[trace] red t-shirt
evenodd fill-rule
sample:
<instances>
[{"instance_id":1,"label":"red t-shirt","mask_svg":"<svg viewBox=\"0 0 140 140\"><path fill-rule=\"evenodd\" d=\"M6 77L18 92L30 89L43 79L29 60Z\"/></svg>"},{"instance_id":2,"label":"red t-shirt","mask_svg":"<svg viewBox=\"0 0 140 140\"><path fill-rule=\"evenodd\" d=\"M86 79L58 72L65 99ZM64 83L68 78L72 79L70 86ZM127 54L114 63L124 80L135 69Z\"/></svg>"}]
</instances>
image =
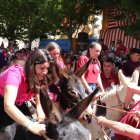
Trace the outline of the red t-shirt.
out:
<instances>
[{"instance_id":1,"label":"red t-shirt","mask_svg":"<svg viewBox=\"0 0 140 140\"><path fill-rule=\"evenodd\" d=\"M132 126L136 128L140 129L140 122L137 127L137 121L133 118L133 114L131 113L129 113L125 115L120 119L121 124L122 123L124 123ZM136 104L129 112L134 112L137 111L135 110L140 111L140 101L137 103ZM117 134L116 135L116 140L127 140L128 138L128 137ZM138 136L139 138L139 133ZM128 139L131 140L133 139Z\"/></svg>"},{"instance_id":2,"label":"red t-shirt","mask_svg":"<svg viewBox=\"0 0 140 140\"><path fill-rule=\"evenodd\" d=\"M100 70L100 64L99 60L96 60L92 62L89 66L85 74L85 78L88 84L89 83L97 83L97 80L99 75L101 71ZM81 55L79 59L76 63L76 71L80 69L83 65L87 63L89 59L87 56L83 55L82 56Z\"/></svg>"},{"instance_id":3,"label":"red t-shirt","mask_svg":"<svg viewBox=\"0 0 140 140\"><path fill-rule=\"evenodd\" d=\"M106 78L103 72L101 72L101 78L104 89L110 88L112 85L119 85L120 83L119 82L118 75L114 73L111 74L109 78Z\"/></svg>"},{"instance_id":4,"label":"red t-shirt","mask_svg":"<svg viewBox=\"0 0 140 140\"><path fill-rule=\"evenodd\" d=\"M127 48L122 44L121 46L120 44L116 50L116 56L120 57L121 52L124 52L125 55L127 52Z\"/></svg>"}]
</instances>

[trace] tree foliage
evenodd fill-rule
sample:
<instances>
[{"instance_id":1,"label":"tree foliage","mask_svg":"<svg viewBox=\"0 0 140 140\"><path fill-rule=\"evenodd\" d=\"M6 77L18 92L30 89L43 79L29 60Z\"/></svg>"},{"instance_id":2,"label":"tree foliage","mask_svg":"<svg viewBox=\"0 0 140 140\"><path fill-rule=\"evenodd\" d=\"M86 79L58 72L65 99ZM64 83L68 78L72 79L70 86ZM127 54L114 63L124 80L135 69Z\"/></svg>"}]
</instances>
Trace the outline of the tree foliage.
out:
<instances>
[{"instance_id":1,"label":"tree foliage","mask_svg":"<svg viewBox=\"0 0 140 140\"><path fill-rule=\"evenodd\" d=\"M125 10L123 11L127 11L129 12L124 12L124 13L127 17L129 20L131 24L129 26L125 26L121 29L125 30L126 33L135 37L139 39L140 41L140 8L139 4L140 6L140 1L138 0L129 0L125 1L127 0L122 0L121 3L121 9ZM131 13L136 16L135 22L132 22L132 21L129 15Z\"/></svg>"},{"instance_id":2,"label":"tree foliage","mask_svg":"<svg viewBox=\"0 0 140 140\"><path fill-rule=\"evenodd\" d=\"M5 37L9 40L13 40L18 39L22 40L27 39L31 41L43 34L48 32L52 32L58 28L57 19L60 20L57 15L57 7L58 1L54 0L53 1L56 4L54 5L51 4L52 1L40 0L36 1L37 0L2 0L0 7L0 36ZM54 9L55 7L55 11Z\"/></svg>"},{"instance_id":3,"label":"tree foliage","mask_svg":"<svg viewBox=\"0 0 140 140\"><path fill-rule=\"evenodd\" d=\"M7 0L2 0L0 6L0 36L5 37L9 40L12 40L16 38L19 39L20 37L20 33L22 32L22 28L23 22L21 19L22 19L22 12L20 10L21 6L20 8L20 3L18 1L12 2L11 3Z\"/></svg>"},{"instance_id":4,"label":"tree foliage","mask_svg":"<svg viewBox=\"0 0 140 140\"><path fill-rule=\"evenodd\" d=\"M90 15L95 15L99 14L100 11L95 9L94 2L93 4L92 0L69 0L71 1L67 0L62 0L61 3L62 8L62 12L61 12L63 17L61 18L66 18L67 22L67 25L66 26L62 26L61 29L63 32L67 33L70 40L72 40L72 34L76 31L74 30L79 29L80 26L86 24Z\"/></svg>"},{"instance_id":5,"label":"tree foliage","mask_svg":"<svg viewBox=\"0 0 140 140\"><path fill-rule=\"evenodd\" d=\"M27 39L31 41L37 38L41 35L47 33L51 34L55 34L57 29L60 29L62 33L67 33L70 39L72 39L72 35L75 31L80 26L87 23L89 15L91 15L98 14L103 8L110 7L117 7L121 9L119 10L124 10L129 11L135 14L137 18L134 24L130 26L125 27L125 30L130 32L130 30L132 35L138 36L140 31L140 25L139 27L140 19L140 12L139 14L140 9L139 4L140 6L140 1L138 0L1 0L0 9L0 36L5 37L9 40L14 40L18 39L23 40ZM62 21L66 18L66 25L62 25ZM129 29L131 28L132 30Z\"/></svg>"},{"instance_id":6,"label":"tree foliage","mask_svg":"<svg viewBox=\"0 0 140 140\"><path fill-rule=\"evenodd\" d=\"M115 18L118 20L127 20L128 22L127 26L120 27L121 29L125 31L126 34L131 35L138 39L140 39L140 25L139 27L140 23L140 1L138 0L94 0L94 2L96 6L96 8L102 9L105 8L113 8L113 7L118 9L122 14L118 17ZM131 16L130 18L130 14L135 16L136 17L134 22L133 23Z\"/></svg>"},{"instance_id":7,"label":"tree foliage","mask_svg":"<svg viewBox=\"0 0 140 140\"><path fill-rule=\"evenodd\" d=\"M91 0L60 0L37 0L39 1L33 0L2 0L0 7L0 36L8 38L8 40L22 39L27 39L31 41L36 38L37 38L41 35L47 33L55 34L56 30L59 29L64 33L67 33L70 39L72 38L72 34L74 33L75 29L79 28L79 26L87 22L89 15L93 14L97 11L94 7L94 2L93 4ZM68 22L67 26L62 26L62 20L67 17Z\"/></svg>"}]
</instances>

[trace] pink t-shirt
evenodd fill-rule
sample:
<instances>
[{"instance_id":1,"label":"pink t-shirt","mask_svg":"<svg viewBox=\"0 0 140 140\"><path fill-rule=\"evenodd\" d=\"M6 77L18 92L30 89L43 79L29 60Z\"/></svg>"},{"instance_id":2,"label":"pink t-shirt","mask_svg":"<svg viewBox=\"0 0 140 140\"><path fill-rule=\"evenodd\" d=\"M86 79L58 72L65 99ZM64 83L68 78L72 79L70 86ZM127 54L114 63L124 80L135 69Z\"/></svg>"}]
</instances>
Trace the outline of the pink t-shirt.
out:
<instances>
[{"instance_id":1,"label":"pink t-shirt","mask_svg":"<svg viewBox=\"0 0 140 140\"><path fill-rule=\"evenodd\" d=\"M90 64L88 68L86 73L85 74L85 78L88 84L89 83L97 83L97 80L100 73L101 72L100 67L100 62L97 60L96 60ZM76 72L78 70L84 65L88 62L89 58L87 56L83 55L79 58L79 59L76 64Z\"/></svg>"},{"instance_id":2,"label":"pink t-shirt","mask_svg":"<svg viewBox=\"0 0 140 140\"><path fill-rule=\"evenodd\" d=\"M138 140L140 140L140 130L138 133Z\"/></svg>"},{"instance_id":3,"label":"pink t-shirt","mask_svg":"<svg viewBox=\"0 0 140 140\"><path fill-rule=\"evenodd\" d=\"M60 68L64 69L65 66L62 60L57 60L57 63Z\"/></svg>"},{"instance_id":4,"label":"pink t-shirt","mask_svg":"<svg viewBox=\"0 0 140 140\"><path fill-rule=\"evenodd\" d=\"M31 97L35 94L32 92L28 92L30 93L25 92L27 91L27 85L25 81L26 80L24 74L24 70L22 66L18 65L14 65L10 67L6 70L0 75L0 93L3 97L4 93L4 88L6 85L10 85L14 86L18 88L18 91L16 101L16 105L22 105L22 103L26 101L31 99ZM12 97L12 92L11 95Z\"/></svg>"}]
</instances>

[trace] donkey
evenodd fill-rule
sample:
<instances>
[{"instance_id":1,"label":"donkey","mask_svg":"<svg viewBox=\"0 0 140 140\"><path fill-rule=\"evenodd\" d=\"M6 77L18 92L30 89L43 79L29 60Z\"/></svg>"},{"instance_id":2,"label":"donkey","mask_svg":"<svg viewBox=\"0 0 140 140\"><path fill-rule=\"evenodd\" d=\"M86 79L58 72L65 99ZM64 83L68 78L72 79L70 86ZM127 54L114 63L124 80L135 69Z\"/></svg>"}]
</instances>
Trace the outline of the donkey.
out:
<instances>
[{"instance_id":1,"label":"donkey","mask_svg":"<svg viewBox=\"0 0 140 140\"><path fill-rule=\"evenodd\" d=\"M105 95L100 98L97 101L96 111L91 113L95 114L94 115L98 116L102 115L111 120L117 121L118 120L123 116L124 112L118 111L120 110L119 109L124 110L125 98L126 98L127 90L127 85L128 83L132 85L137 85L138 81L139 73L139 68L137 68L134 72L132 78L128 78L124 76L119 70L118 74L121 85L119 86L114 87L107 92L106 91ZM89 123L87 121L83 120L81 121L84 126L89 129L92 135L92 140L96 140L98 138L103 138L103 134L101 128L97 123L96 119L93 117L92 117ZM107 107L114 108L119 110L115 110L105 108L97 105L101 105ZM131 106L135 105L134 104L133 101ZM140 97L139 98L140 100Z\"/></svg>"},{"instance_id":2,"label":"donkey","mask_svg":"<svg viewBox=\"0 0 140 140\"><path fill-rule=\"evenodd\" d=\"M91 95L90 95L84 99L80 102L74 107L66 114L62 114L64 113L60 111L56 104L51 101L49 97L46 89L42 88L40 91L40 101L44 112L46 116L47 120L46 122L41 122L46 124L46 135L45 139L60 140L78 140L76 139L83 140L90 140L91 135L88 129L84 128L82 124L77 120L88 106L93 99L95 94L98 90L97 88ZM43 136L39 136L34 134L29 131L28 131L22 126L14 122L14 123L8 126L1 129L0 134L0 140L44 140L44 138Z\"/></svg>"},{"instance_id":3,"label":"donkey","mask_svg":"<svg viewBox=\"0 0 140 140\"><path fill-rule=\"evenodd\" d=\"M61 140L59 139L67 140L67 139L71 140L75 140L79 139L81 140L85 140L89 139L89 133L77 119L79 118L88 106L92 100L94 96L93 94L96 94L98 90L97 88L95 91L95 92L81 101L75 106L67 113L66 114L60 113L60 112L55 105L56 104L51 104L53 103L49 101L48 96L43 90L40 96L41 103L45 114L49 121L48 120L46 128L47 134L47 136L52 139ZM44 101L47 100L47 102ZM47 108L48 106L48 110Z\"/></svg>"}]
</instances>

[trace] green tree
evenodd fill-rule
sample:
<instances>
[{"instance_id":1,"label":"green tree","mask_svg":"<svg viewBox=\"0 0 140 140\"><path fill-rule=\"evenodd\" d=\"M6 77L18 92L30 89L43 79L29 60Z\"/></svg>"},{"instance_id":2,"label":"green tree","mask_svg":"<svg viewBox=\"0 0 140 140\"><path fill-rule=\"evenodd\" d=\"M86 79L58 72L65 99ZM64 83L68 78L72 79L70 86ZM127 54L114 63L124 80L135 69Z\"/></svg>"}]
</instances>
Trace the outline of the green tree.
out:
<instances>
[{"instance_id":1,"label":"green tree","mask_svg":"<svg viewBox=\"0 0 140 140\"><path fill-rule=\"evenodd\" d=\"M21 34L23 30L22 12L20 11L21 7L20 2L16 0L13 2L12 0L11 2L7 0L2 0L0 6L0 36L6 38L10 41L17 39L20 39L21 38Z\"/></svg>"},{"instance_id":2,"label":"green tree","mask_svg":"<svg viewBox=\"0 0 140 140\"><path fill-rule=\"evenodd\" d=\"M115 18L117 19L115 20L123 20L128 21L128 24L126 26L120 27L123 31L124 30L126 34L133 36L138 39L140 39L140 25L139 27L140 23L140 1L138 0L94 0L95 7L98 9L109 8L114 8L112 7L119 9L117 10L121 11L121 14ZM130 15L132 15L136 16L136 18L134 22Z\"/></svg>"},{"instance_id":3,"label":"green tree","mask_svg":"<svg viewBox=\"0 0 140 140\"><path fill-rule=\"evenodd\" d=\"M56 30L59 28L60 24L60 19L61 19L59 14L58 14L60 9L59 6L59 1L57 0L43 0L36 2L36 0L33 1L29 3L26 2L25 8L26 10L26 15L24 16L26 21L25 26L25 38L27 38L31 41L35 39L41 37L39 36L46 33L55 34Z\"/></svg>"},{"instance_id":4,"label":"green tree","mask_svg":"<svg viewBox=\"0 0 140 140\"><path fill-rule=\"evenodd\" d=\"M55 35L57 29L60 29L62 33L67 33L70 40L72 41L72 35L75 31L77 29L83 24L86 24L90 15L98 14L103 8L110 7L115 7L120 8L118 9L122 11L122 17L119 18L127 18L130 23L131 23L131 19L129 17L129 12L135 14L136 16L136 21L131 24L122 28L127 31L125 32L134 36L139 37L140 28L139 23L140 25L140 6L139 8L140 1L138 0L37 0L39 1L33 0L1 0L0 9L0 36L5 37L6 37L9 41L18 39L23 40L27 40L27 39L31 42L35 39L40 37L40 35L47 33L53 34ZM67 26L62 26L62 21L65 17L67 20Z\"/></svg>"},{"instance_id":5,"label":"green tree","mask_svg":"<svg viewBox=\"0 0 140 140\"><path fill-rule=\"evenodd\" d=\"M54 0L53 0L53 4L52 1L46 0L38 0L40 1L32 0L3 0L1 1L0 10L0 36L7 38L10 42L11 41L18 39L23 40L28 40L31 42L35 39L40 37L40 35L47 33L52 33L58 29L59 25L60 25L58 21L60 21L59 16L57 16L57 10L59 11L60 8L59 7L58 1ZM55 11L54 9L55 7Z\"/></svg>"},{"instance_id":6,"label":"green tree","mask_svg":"<svg viewBox=\"0 0 140 140\"><path fill-rule=\"evenodd\" d=\"M76 31L74 30L79 29L80 26L87 23L89 16L92 15L99 14L100 11L97 9L95 9L94 4L91 0L70 0L72 1L66 0L62 0L61 2L62 10L62 14L61 14L63 18L66 17L68 21L68 25L61 28L62 30L63 31L67 33L69 38L71 41L72 44L72 34Z\"/></svg>"},{"instance_id":7,"label":"green tree","mask_svg":"<svg viewBox=\"0 0 140 140\"><path fill-rule=\"evenodd\" d=\"M72 41L72 35L79 26L86 23L90 14L95 14L94 3L93 3L89 0L90 1L82 0L70 0L72 1L66 0L37 0L39 1L33 0L2 0L0 7L0 29L1 33L0 34L2 37L6 37L9 40L22 39L28 39L30 42L41 35L45 33L48 33L55 34L56 30L59 29L64 33L67 33L70 40ZM64 27L61 23L64 17L67 17L68 22L68 26Z\"/></svg>"},{"instance_id":8,"label":"green tree","mask_svg":"<svg viewBox=\"0 0 140 140\"><path fill-rule=\"evenodd\" d=\"M121 0L121 8L125 17L127 18L130 24L129 26L125 26L121 29L125 30L126 33L131 35L139 39L140 41L140 8L139 4L140 6L140 1L138 0ZM130 18L130 14L132 14L136 16L136 18L134 22L133 21L131 17Z\"/></svg>"}]
</instances>

